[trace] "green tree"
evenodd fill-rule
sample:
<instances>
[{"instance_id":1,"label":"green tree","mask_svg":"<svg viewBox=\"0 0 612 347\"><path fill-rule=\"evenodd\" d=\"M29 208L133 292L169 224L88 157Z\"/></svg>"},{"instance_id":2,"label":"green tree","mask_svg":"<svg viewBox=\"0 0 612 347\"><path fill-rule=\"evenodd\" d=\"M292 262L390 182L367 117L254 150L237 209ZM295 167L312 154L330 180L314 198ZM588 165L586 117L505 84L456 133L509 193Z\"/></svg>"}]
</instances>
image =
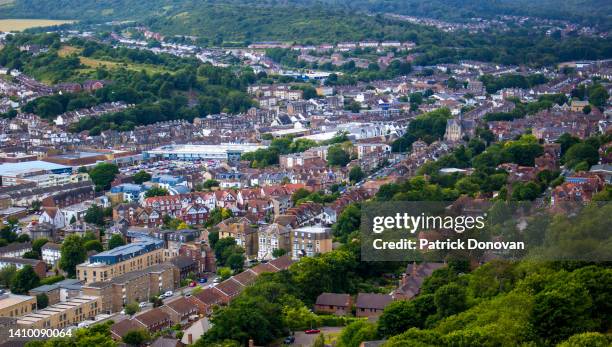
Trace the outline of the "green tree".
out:
<instances>
[{"instance_id":1,"label":"green tree","mask_svg":"<svg viewBox=\"0 0 612 347\"><path fill-rule=\"evenodd\" d=\"M40 278L36 273L31 265L26 265L17 271L11 282L10 288L12 293L26 295L30 289L39 286Z\"/></svg>"},{"instance_id":2,"label":"green tree","mask_svg":"<svg viewBox=\"0 0 612 347\"><path fill-rule=\"evenodd\" d=\"M103 251L103 247L102 243L98 240L89 240L84 243L84 246L87 251L92 251L101 252Z\"/></svg>"},{"instance_id":3,"label":"green tree","mask_svg":"<svg viewBox=\"0 0 612 347\"><path fill-rule=\"evenodd\" d=\"M27 251L29 252L25 252L22 257L26 259L40 259L40 255L38 252L34 251Z\"/></svg>"},{"instance_id":4,"label":"green tree","mask_svg":"<svg viewBox=\"0 0 612 347\"><path fill-rule=\"evenodd\" d=\"M124 308L125 313L129 315L133 315L141 310L138 303L134 302L131 303L128 303Z\"/></svg>"},{"instance_id":5,"label":"green tree","mask_svg":"<svg viewBox=\"0 0 612 347\"><path fill-rule=\"evenodd\" d=\"M244 254L236 252L232 253L228 258L227 256L226 264L236 273L241 272L243 268L245 260Z\"/></svg>"},{"instance_id":6,"label":"green tree","mask_svg":"<svg viewBox=\"0 0 612 347\"><path fill-rule=\"evenodd\" d=\"M104 209L98 205L94 204L88 208L84 217L85 222L92 224L99 225L97 226L102 226L105 224L104 215Z\"/></svg>"},{"instance_id":7,"label":"green tree","mask_svg":"<svg viewBox=\"0 0 612 347\"><path fill-rule=\"evenodd\" d=\"M598 332L588 332L584 333L573 335L568 339L558 344L557 347L607 347L612 344L612 340L610 337Z\"/></svg>"},{"instance_id":8,"label":"green tree","mask_svg":"<svg viewBox=\"0 0 612 347\"><path fill-rule=\"evenodd\" d=\"M81 237L73 234L66 237L63 242L61 248L61 255L59 263L59 267L65 271L68 275L68 276L73 278L76 274L76 266L82 263L86 260L87 254Z\"/></svg>"},{"instance_id":9,"label":"green tree","mask_svg":"<svg viewBox=\"0 0 612 347\"><path fill-rule=\"evenodd\" d=\"M16 241L20 243L29 242L30 240L30 238L28 234L21 234L17 237Z\"/></svg>"},{"instance_id":10,"label":"green tree","mask_svg":"<svg viewBox=\"0 0 612 347\"><path fill-rule=\"evenodd\" d=\"M349 180L353 183L355 183L361 181L365 176L364 172L363 171L360 166L354 166L349 172Z\"/></svg>"},{"instance_id":11,"label":"green tree","mask_svg":"<svg viewBox=\"0 0 612 347\"><path fill-rule=\"evenodd\" d=\"M122 341L127 344L133 346L140 346L144 344L146 342L150 340L150 336L148 332L147 331L143 329L138 329L140 330L133 330L128 332L122 337Z\"/></svg>"},{"instance_id":12,"label":"green tree","mask_svg":"<svg viewBox=\"0 0 612 347\"><path fill-rule=\"evenodd\" d=\"M209 246L213 249L214 249L216 244L219 240L219 232L216 230L211 230L208 234L208 238Z\"/></svg>"},{"instance_id":13,"label":"green tree","mask_svg":"<svg viewBox=\"0 0 612 347\"><path fill-rule=\"evenodd\" d=\"M377 325L360 320L351 323L344 328L338 339L337 347L359 347L362 342L367 341L373 340L377 337L376 326Z\"/></svg>"},{"instance_id":14,"label":"green tree","mask_svg":"<svg viewBox=\"0 0 612 347\"><path fill-rule=\"evenodd\" d=\"M346 166L350 161L350 155L343 149L341 145L337 144L329 147L328 149L327 158L328 164L331 166Z\"/></svg>"},{"instance_id":15,"label":"green tree","mask_svg":"<svg viewBox=\"0 0 612 347\"><path fill-rule=\"evenodd\" d=\"M210 189L214 187L219 187L220 184L219 181L217 181L213 179L209 179L205 181L204 180L203 185L204 189Z\"/></svg>"},{"instance_id":16,"label":"green tree","mask_svg":"<svg viewBox=\"0 0 612 347\"><path fill-rule=\"evenodd\" d=\"M272 255L275 258L281 257L285 255L288 252L284 249L280 248L277 248L273 250Z\"/></svg>"},{"instance_id":17,"label":"green tree","mask_svg":"<svg viewBox=\"0 0 612 347\"><path fill-rule=\"evenodd\" d=\"M589 87L589 101L592 105L601 109L605 106L608 99L609 95L605 87L600 84L596 84Z\"/></svg>"},{"instance_id":18,"label":"green tree","mask_svg":"<svg viewBox=\"0 0 612 347\"><path fill-rule=\"evenodd\" d=\"M153 187L151 188L145 192L145 197L150 198L148 197L164 196L169 195L169 191L167 189L160 187Z\"/></svg>"},{"instance_id":19,"label":"green tree","mask_svg":"<svg viewBox=\"0 0 612 347\"><path fill-rule=\"evenodd\" d=\"M431 315L435 313L436 309L434 301L434 295L428 294L423 294L418 296L414 299L409 301L401 300L393 302L387 306L378 321L378 332L380 336L387 337L399 334L413 327L420 328L424 328L427 318Z\"/></svg>"},{"instance_id":20,"label":"green tree","mask_svg":"<svg viewBox=\"0 0 612 347\"><path fill-rule=\"evenodd\" d=\"M219 267L217 270L217 274L220 278L222 281L228 279L232 274L232 270L228 267Z\"/></svg>"},{"instance_id":21,"label":"green tree","mask_svg":"<svg viewBox=\"0 0 612 347\"><path fill-rule=\"evenodd\" d=\"M41 248L48 242L48 239L44 238L40 238L35 240L32 242L32 250L38 253L39 254L43 253L42 252Z\"/></svg>"},{"instance_id":22,"label":"green tree","mask_svg":"<svg viewBox=\"0 0 612 347\"><path fill-rule=\"evenodd\" d=\"M110 238L108 242L108 250L113 249L120 246L125 245L125 242L122 235L118 234L113 234Z\"/></svg>"},{"instance_id":23,"label":"green tree","mask_svg":"<svg viewBox=\"0 0 612 347\"><path fill-rule=\"evenodd\" d=\"M245 345L249 339L253 339L256 345L266 345L282 334L284 330L282 308L279 304L260 296L238 296L227 306L214 312L211 319L212 327L209 331L204 334L203 338L204 346L212 343L229 339L235 340Z\"/></svg>"},{"instance_id":24,"label":"green tree","mask_svg":"<svg viewBox=\"0 0 612 347\"><path fill-rule=\"evenodd\" d=\"M17 269L15 265L11 264L11 265L3 267L0 271L0 285L5 288L9 288L11 284L13 279L17 273Z\"/></svg>"},{"instance_id":25,"label":"green tree","mask_svg":"<svg viewBox=\"0 0 612 347\"><path fill-rule=\"evenodd\" d=\"M533 311L531 318L531 322L537 334L549 343L556 343L566 339L574 334L587 331L592 328L594 323L590 319L590 312L592 309L592 301L584 287L578 284L570 282L571 283L560 283L549 289L541 292L535 296Z\"/></svg>"},{"instance_id":26,"label":"green tree","mask_svg":"<svg viewBox=\"0 0 612 347\"><path fill-rule=\"evenodd\" d=\"M117 165L108 163L99 163L93 168L89 171L89 175L91 179L95 185L98 191L110 189L110 185L111 183L119 172Z\"/></svg>"},{"instance_id":27,"label":"green tree","mask_svg":"<svg viewBox=\"0 0 612 347\"><path fill-rule=\"evenodd\" d=\"M294 205L296 205L298 201L304 199L308 197L311 193L310 191L304 188L299 188L292 194L291 199Z\"/></svg>"},{"instance_id":28,"label":"green tree","mask_svg":"<svg viewBox=\"0 0 612 347\"><path fill-rule=\"evenodd\" d=\"M48 296L44 293L43 293L36 295L37 307L38 311L47 307L49 302Z\"/></svg>"},{"instance_id":29,"label":"green tree","mask_svg":"<svg viewBox=\"0 0 612 347\"><path fill-rule=\"evenodd\" d=\"M150 174L143 170L141 170L132 176L134 183L139 184L141 184L145 182L150 181L152 177Z\"/></svg>"},{"instance_id":30,"label":"green tree","mask_svg":"<svg viewBox=\"0 0 612 347\"><path fill-rule=\"evenodd\" d=\"M346 241L346 238L352 233L359 230L361 219L361 210L359 205L355 204L351 204L342 211L338 217L337 221L332 227L334 236Z\"/></svg>"},{"instance_id":31,"label":"green tree","mask_svg":"<svg viewBox=\"0 0 612 347\"><path fill-rule=\"evenodd\" d=\"M568 168L573 168L581 162L586 161L589 166L597 164L599 160L599 156L598 149L586 143L578 143L571 146L568 150L563 157L563 161Z\"/></svg>"},{"instance_id":32,"label":"green tree","mask_svg":"<svg viewBox=\"0 0 612 347\"><path fill-rule=\"evenodd\" d=\"M564 133L557 139L556 143L559 143L561 146L561 155L565 154L569 148L576 144L581 142L582 141L578 138L573 136L568 133Z\"/></svg>"},{"instance_id":33,"label":"green tree","mask_svg":"<svg viewBox=\"0 0 612 347\"><path fill-rule=\"evenodd\" d=\"M467 308L467 294L465 288L455 283L451 283L437 289L434 295L434 301L439 317L441 318L453 315L463 311Z\"/></svg>"}]
</instances>

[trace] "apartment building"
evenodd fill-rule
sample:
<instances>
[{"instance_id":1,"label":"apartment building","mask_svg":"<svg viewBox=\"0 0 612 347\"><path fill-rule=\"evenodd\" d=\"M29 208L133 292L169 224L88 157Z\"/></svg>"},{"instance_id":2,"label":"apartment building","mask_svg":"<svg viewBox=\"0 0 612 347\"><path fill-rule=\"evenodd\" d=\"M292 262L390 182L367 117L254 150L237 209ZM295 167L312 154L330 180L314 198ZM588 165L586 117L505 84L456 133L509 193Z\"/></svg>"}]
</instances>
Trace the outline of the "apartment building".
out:
<instances>
[{"instance_id":1,"label":"apartment building","mask_svg":"<svg viewBox=\"0 0 612 347\"><path fill-rule=\"evenodd\" d=\"M108 281L116 277L130 272L142 270L156 264L161 264L164 260L164 243L162 240L150 239L125 245L91 256L88 261L77 266L76 270L78 279L83 281L87 284Z\"/></svg>"},{"instance_id":2,"label":"apartment building","mask_svg":"<svg viewBox=\"0 0 612 347\"><path fill-rule=\"evenodd\" d=\"M101 311L101 301L100 297L92 296L79 296L57 304L49 306L47 308L25 315L17 320L17 325L24 328L42 328L59 329L71 326L75 326L79 323L85 320L93 320Z\"/></svg>"},{"instance_id":3,"label":"apartment building","mask_svg":"<svg viewBox=\"0 0 612 347\"><path fill-rule=\"evenodd\" d=\"M31 312L36 309L36 298L32 296L20 295L13 294L5 291L0 291L0 317L17 317L22 316Z\"/></svg>"},{"instance_id":4,"label":"apartment building","mask_svg":"<svg viewBox=\"0 0 612 347\"><path fill-rule=\"evenodd\" d=\"M332 250L332 237L331 228L316 226L307 226L292 230L291 234L292 254L292 259L298 259L305 256L313 256L317 254L328 252Z\"/></svg>"},{"instance_id":5,"label":"apartment building","mask_svg":"<svg viewBox=\"0 0 612 347\"><path fill-rule=\"evenodd\" d=\"M120 312L127 303L147 301L151 297L167 291L172 290L179 286L180 271L170 263L164 263L145 268L142 270L129 272L106 281L91 283L82 287L84 295L93 296L97 296L101 298L101 312L106 313Z\"/></svg>"}]
</instances>

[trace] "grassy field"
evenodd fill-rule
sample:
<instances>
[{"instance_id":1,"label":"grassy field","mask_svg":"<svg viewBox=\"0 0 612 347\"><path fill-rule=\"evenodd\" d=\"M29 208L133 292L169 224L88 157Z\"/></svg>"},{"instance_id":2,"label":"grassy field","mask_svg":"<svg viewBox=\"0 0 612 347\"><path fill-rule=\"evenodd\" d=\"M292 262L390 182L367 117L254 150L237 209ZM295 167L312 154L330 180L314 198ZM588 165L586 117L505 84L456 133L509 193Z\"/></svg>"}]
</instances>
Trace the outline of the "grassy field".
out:
<instances>
[{"instance_id":1,"label":"grassy field","mask_svg":"<svg viewBox=\"0 0 612 347\"><path fill-rule=\"evenodd\" d=\"M89 70L94 70L98 67L103 67L107 69L113 69L123 67L127 69L139 71L141 70L145 70L150 73L157 73L172 72L167 70L160 66L153 65L147 64L139 64L118 62L81 56L79 55L80 62ZM78 54L82 51L80 49L75 47L65 45L57 52L61 56L67 56L73 54Z\"/></svg>"},{"instance_id":2,"label":"grassy field","mask_svg":"<svg viewBox=\"0 0 612 347\"><path fill-rule=\"evenodd\" d=\"M72 23L75 21L65 20L55 20L33 19L0 19L0 31L21 31L29 28L51 26L55 25L59 25L68 23Z\"/></svg>"}]
</instances>

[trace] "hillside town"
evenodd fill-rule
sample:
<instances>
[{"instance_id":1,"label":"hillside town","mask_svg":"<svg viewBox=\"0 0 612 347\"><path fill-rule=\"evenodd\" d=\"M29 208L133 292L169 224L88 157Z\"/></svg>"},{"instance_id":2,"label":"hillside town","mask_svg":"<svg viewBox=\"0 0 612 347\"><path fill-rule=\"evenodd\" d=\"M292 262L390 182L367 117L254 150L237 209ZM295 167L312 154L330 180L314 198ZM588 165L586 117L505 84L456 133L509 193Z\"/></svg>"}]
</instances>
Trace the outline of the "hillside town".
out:
<instances>
[{"instance_id":1,"label":"hillside town","mask_svg":"<svg viewBox=\"0 0 612 347\"><path fill-rule=\"evenodd\" d=\"M441 189L468 205L487 199L530 200L553 208L571 202L585 205L610 192L612 181L612 60L574 61L547 67L516 66L470 60L427 66L413 65L415 42L385 41L343 42L310 46L275 42L251 43L247 48L206 49L186 44L150 45L151 40L164 42L163 35L138 26L142 40L111 33L113 48L144 50L222 68L232 66L266 76L280 76L272 83L251 82L244 90L251 103L243 112L218 111L188 119L172 119L150 123L81 130L84 124L139 107L135 103L122 100L88 103L70 102L58 112L43 113L39 99L75 95L100 98L104 90L122 82L110 76L76 82L49 83L30 76L21 68L0 66L0 264L0 313L3 328L80 329L107 322L115 342L142 328L152 334L151 346L180 346L193 344L213 327L210 318L218 307L226 307L261 277L301 269L295 265L339 249L352 238L338 229L361 203L382 198L393 187L420 183ZM363 286L356 292L322 292L307 309L323 316L376 320L392 302L417 298L426 277L447 265L444 261L405 264L400 272L380 278L381 286ZM385 72L406 63L411 68L388 78L346 84L336 83L356 69ZM516 145L524 148L516 160L495 152ZM35 56L50 48L34 44L21 46L22 53ZM285 338L287 344L302 338L304 347L311 344L308 331ZM66 32L61 40L86 39L88 34ZM294 58L275 61L274 49ZM473 158L483 154L480 161L461 161L461 155ZM483 188L494 175L502 181ZM184 93L189 109L190 95L190 89ZM8 333L1 332L2 343L9 339Z\"/></svg>"}]
</instances>

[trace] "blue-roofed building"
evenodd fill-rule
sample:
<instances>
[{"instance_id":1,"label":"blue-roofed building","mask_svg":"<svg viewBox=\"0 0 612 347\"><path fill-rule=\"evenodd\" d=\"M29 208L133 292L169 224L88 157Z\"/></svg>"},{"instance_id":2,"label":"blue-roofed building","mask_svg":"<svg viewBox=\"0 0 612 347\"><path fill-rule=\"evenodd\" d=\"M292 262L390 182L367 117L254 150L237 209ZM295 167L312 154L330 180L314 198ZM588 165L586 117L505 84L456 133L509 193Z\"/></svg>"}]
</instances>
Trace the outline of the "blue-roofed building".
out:
<instances>
[{"instance_id":1,"label":"blue-roofed building","mask_svg":"<svg viewBox=\"0 0 612 347\"><path fill-rule=\"evenodd\" d=\"M118 263L127 260L163 247L163 243L159 240L149 239L149 240L132 243L117 247L113 249L99 253L90 257L89 260L92 263L104 263L110 265Z\"/></svg>"},{"instance_id":2,"label":"blue-roofed building","mask_svg":"<svg viewBox=\"0 0 612 347\"><path fill-rule=\"evenodd\" d=\"M187 181L183 177L168 175L160 175L152 177L151 181L153 184L168 190L171 195L176 195L189 193L191 191L187 184Z\"/></svg>"},{"instance_id":3,"label":"blue-roofed building","mask_svg":"<svg viewBox=\"0 0 612 347\"><path fill-rule=\"evenodd\" d=\"M116 277L132 271L142 270L151 266L162 263L165 259L164 252L164 241L150 238L140 240L140 241L117 247L113 249L90 256L88 261L77 266L77 278L87 284L95 282L101 282L108 281Z\"/></svg>"},{"instance_id":4,"label":"blue-roofed building","mask_svg":"<svg viewBox=\"0 0 612 347\"><path fill-rule=\"evenodd\" d=\"M147 190L141 185L129 183L125 183L112 187L110 191L112 195L113 194L123 194L122 200L129 202L135 201L139 201L142 195Z\"/></svg>"}]
</instances>

